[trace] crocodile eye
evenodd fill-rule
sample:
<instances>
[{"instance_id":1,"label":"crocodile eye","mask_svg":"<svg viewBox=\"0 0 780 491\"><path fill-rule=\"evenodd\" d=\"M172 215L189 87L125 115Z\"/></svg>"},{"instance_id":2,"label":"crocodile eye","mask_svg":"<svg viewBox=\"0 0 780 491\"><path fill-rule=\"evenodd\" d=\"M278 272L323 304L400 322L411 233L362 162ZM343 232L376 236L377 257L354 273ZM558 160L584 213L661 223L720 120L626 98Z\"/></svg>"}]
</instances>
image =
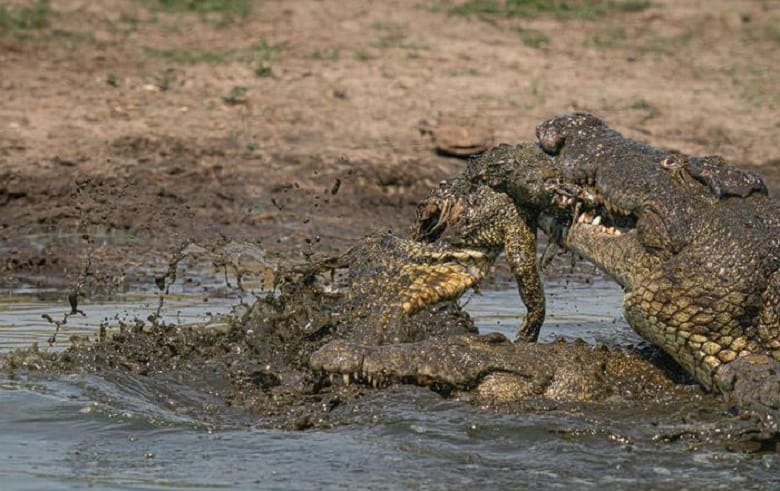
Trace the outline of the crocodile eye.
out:
<instances>
[{"instance_id":1,"label":"crocodile eye","mask_svg":"<svg viewBox=\"0 0 780 491\"><path fill-rule=\"evenodd\" d=\"M661 160L660 166L665 169L672 170L680 168L684 165L685 161L681 157L672 155L668 156Z\"/></svg>"},{"instance_id":2,"label":"crocodile eye","mask_svg":"<svg viewBox=\"0 0 780 491\"><path fill-rule=\"evenodd\" d=\"M563 145L565 138L563 134L557 129L550 125L541 124L536 130L536 135L542 149L546 152L552 154L557 154Z\"/></svg>"}]
</instances>

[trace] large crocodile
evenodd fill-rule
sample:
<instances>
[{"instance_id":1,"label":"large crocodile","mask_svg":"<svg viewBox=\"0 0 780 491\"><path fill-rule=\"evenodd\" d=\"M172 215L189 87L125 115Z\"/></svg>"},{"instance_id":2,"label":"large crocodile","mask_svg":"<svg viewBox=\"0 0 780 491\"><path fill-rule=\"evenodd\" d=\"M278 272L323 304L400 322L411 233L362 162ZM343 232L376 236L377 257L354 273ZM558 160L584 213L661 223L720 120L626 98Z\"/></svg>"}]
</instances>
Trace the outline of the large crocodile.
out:
<instances>
[{"instance_id":1,"label":"large crocodile","mask_svg":"<svg viewBox=\"0 0 780 491\"><path fill-rule=\"evenodd\" d=\"M595 117L580 113L550 120L539 126L540 146L549 156L533 145L501 146L470 162L463 179L475 185L483 183L511 197L519 209L561 245L592 261L625 288L624 308L626 319L639 334L664 349L706 388L727 394L735 400L755 402L773 408L780 407L780 328L780 222L776 205L768 196L759 176L732 166L717 157L691 157L661 150L624 138ZM435 239L458 212L448 193L438 192L426 203L419 235ZM434 368L437 357L429 349L420 355L405 356L405 367L424 365L427 372L447 373L444 363ZM369 371L408 375L392 362L375 362L384 356L372 350ZM421 352L420 348L408 348L409 353ZM338 363L327 366L338 371ZM494 228L488 221L483 227Z\"/></svg>"},{"instance_id":2,"label":"large crocodile","mask_svg":"<svg viewBox=\"0 0 780 491\"><path fill-rule=\"evenodd\" d=\"M575 203L568 206L575 216L564 240L567 247L587 258L614 277L625 288L624 309L626 319L639 334L663 348L707 388L729 393L737 379L757 370L776 370L780 359L780 213L776 202L770 199L759 175L736 168L717 157L692 157L658 149L623 137L596 117L582 112L545 121L536 129L542 148L552 154L565 182L578 188ZM604 233L614 225L629 225L622 234ZM506 181L505 189L522 184Z\"/></svg>"}]
</instances>

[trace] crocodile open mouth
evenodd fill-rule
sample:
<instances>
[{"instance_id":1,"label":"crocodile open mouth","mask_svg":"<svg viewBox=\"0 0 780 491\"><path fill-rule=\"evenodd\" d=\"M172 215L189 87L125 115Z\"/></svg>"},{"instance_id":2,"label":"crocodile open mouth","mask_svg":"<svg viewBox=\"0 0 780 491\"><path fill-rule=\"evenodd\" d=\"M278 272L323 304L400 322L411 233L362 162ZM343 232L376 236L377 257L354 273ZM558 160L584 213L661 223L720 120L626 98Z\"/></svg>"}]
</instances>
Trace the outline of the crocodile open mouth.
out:
<instances>
[{"instance_id":1,"label":"crocodile open mouth","mask_svg":"<svg viewBox=\"0 0 780 491\"><path fill-rule=\"evenodd\" d=\"M433 197L425 200L418 205L416 220L411 229L411 236L413 240L421 242L433 243L439 240L447 229L448 223L457 219L462 210L462 205L459 200L452 197Z\"/></svg>"},{"instance_id":2,"label":"crocodile open mouth","mask_svg":"<svg viewBox=\"0 0 780 491\"><path fill-rule=\"evenodd\" d=\"M570 217L572 226L583 226L598 227L598 231L610 235L619 236L629 231L637 228L638 218L637 214L620 206L600 193L596 188L589 186L583 186L575 193L568 192L556 194L553 200L554 204L565 211Z\"/></svg>"}]
</instances>

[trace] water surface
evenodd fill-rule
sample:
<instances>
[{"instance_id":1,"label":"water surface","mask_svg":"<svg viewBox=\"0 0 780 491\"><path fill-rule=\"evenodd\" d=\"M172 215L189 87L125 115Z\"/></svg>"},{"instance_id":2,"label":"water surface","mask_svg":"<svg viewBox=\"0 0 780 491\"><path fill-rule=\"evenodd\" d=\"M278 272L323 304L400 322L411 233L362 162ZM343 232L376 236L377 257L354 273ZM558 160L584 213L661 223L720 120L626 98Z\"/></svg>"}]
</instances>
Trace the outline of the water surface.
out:
<instances>
[{"instance_id":1,"label":"water surface","mask_svg":"<svg viewBox=\"0 0 780 491\"><path fill-rule=\"evenodd\" d=\"M665 443L653 437L677 424L672 416L683 408L666 406L595 412L556 410L507 415L443 399L428 389L405 386L369 394L364 401L375 420L325 431L287 432L254 428L249 421L225 426L210 426L150 402L146 387L119 379L109 381L92 375L15 379L0 373L0 477L3 490L268 489L432 489L608 489L772 489L780 486L780 459L775 455L732 454L716 444L692 447L682 439ZM621 289L599 278L590 284L560 281L546 283L549 315L542 333L542 342L562 338L630 345L641 341L620 317ZM43 345L53 329L40 315L47 312L55 319L67 310L62 302L40 302L29 296L14 296L0 301L0 352L37 342ZM515 290L500 290L467 297L467 308L483 331L499 331L513 337L524 309ZM155 295L127 298L119 302L81 305L88 317L71 318L62 335L91 334L104 319L144 317L158 308ZM194 321L228 311L234 300L182 295L167 301L163 313L167 320Z\"/></svg>"}]
</instances>

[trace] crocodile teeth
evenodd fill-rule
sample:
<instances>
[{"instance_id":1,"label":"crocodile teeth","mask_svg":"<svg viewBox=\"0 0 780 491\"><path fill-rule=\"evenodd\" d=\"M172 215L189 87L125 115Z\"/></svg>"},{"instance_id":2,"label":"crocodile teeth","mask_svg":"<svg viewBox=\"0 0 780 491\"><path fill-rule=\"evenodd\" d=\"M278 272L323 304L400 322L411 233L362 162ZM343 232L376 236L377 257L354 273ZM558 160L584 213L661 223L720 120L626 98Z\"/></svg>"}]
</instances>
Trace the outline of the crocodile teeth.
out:
<instances>
[{"instance_id":1,"label":"crocodile teeth","mask_svg":"<svg viewBox=\"0 0 780 491\"><path fill-rule=\"evenodd\" d=\"M614 227L604 227L603 230L605 234L617 236L623 235L621 231Z\"/></svg>"},{"instance_id":2,"label":"crocodile teeth","mask_svg":"<svg viewBox=\"0 0 780 491\"><path fill-rule=\"evenodd\" d=\"M583 224L587 224L592 222L594 217L594 211L590 210L578 216L577 223Z\"/></svg>"},{"instance_id":3,"label":"crocodile teeth","mask_svg":"<svg viewBox=\"0 0 780 491\"><path fill-rule=\"evenodd\" d=\"M335 377L333 373L329 374L329 378L331 385L333 385L335 380Z\"/></svg>"},{"instance_id":4,"label":"crocodile teeth","mask_svg":"<svg viewBox=\"0 0 780 491\"><path fill-rule=\"evenodd\" d=\"M350 383L350 374L346 373L345 372L342 376L344 385L349 385Z\"/></svg>"},{"instance_id":5,"label":"crocodile teeth","mask_svg":"<svg viewBox=\"0 0 780 491\"><path fill-rule=\"evenodd\" d=\"M591 223L593 224L591 225L600 225L602 220L601 216L596 216Z\"/></svg>"}]
</instances>

